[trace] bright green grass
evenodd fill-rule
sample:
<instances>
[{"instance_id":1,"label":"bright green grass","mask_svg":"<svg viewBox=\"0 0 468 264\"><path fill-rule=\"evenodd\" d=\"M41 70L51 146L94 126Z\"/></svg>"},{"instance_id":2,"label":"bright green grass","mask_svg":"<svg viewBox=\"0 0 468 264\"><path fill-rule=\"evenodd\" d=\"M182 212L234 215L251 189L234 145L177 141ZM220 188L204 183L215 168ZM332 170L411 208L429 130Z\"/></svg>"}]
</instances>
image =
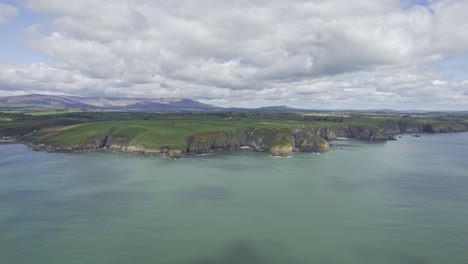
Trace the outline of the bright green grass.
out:
<instances>
[{"instance_id":1,"label":"bright green grass","mask_svg":"<svg viewBox=\"0 0 468 264\"><path fill-rule=\"evenodd\" d=\"M94 138L98 138L106 135L109 129L112 125L107 122L103 122L101 123L94 123L75 125L67 127L61 127L45 129L44 132L57 132L50 135L54 135L48 140L51 143L59 144L65 146L80 145L85 144Z\"/></svg>"},{"instance_id":2,"label":"bright green grass","mask_svg":"<svg viewBox=\"0 0 468 264\"><path fill-rule=\"evenodd\" d=\"M226 121L209 119L206 121L199 119L182 120L178 119L168 120L143 120L121 121L99 122L82 124L65 127L59 127L44 129L43 132L50 134L49 142L65 146L69 146L85 144L95 139L101 138L107 134L110 128L114 128L113 135L120 137L126 137L131 139L130 144L147 148L159 148L165 146L176 149L181 149L185 142L185 138L195 133L213 132L220 131L230 131L248 127L265 128L277 128L298 127L300 123L287 121L283 122L267 122L259 121L255 122L251 121Z\"/></svg>"},{"instance_id":3,"label":"bright green grass","mask_svg":"<svg viewBox=\"0 0 468 264\"><path fill-rule=\"evenodd\" d=\"M51 143L59 144L63 146L72 146L85 144L95 139L103 138L109 131L109 129L113 129L113 134L117 137L126 137L131 139L131 145L142 146L146 148L158 148L164 146L168 146L172 148L181 148L184 143L185 137L191 135L191 130L187 128L174 126L170 122L157 120L151 121L136 120L134 121L117 121L90 123L76 125L65 127L59 127L44 129L43 132L48 133L52 135L48 141Z\"/></svg>"},{"instance_id":4,"label":"bright green grass","mask_svg":"<svg viewBox=\"0 0 468 264\"><path fill-rule=\"evenodd\" d=\"M220 117L194 116L189 116L179 117L175 116L154 120L107 121L81 124L64 127L47 128L42 131L46 134L47 141L54 144L58 144L64 146L73 146L86 144L96 139L103 138L112 128L115 138L125 138L131 145L157 149L161 147L167 146L173 149L181 149L184 145L186 137L195 134L214 132L232 131L244 128L255 128L278 129L324 127L329 127L347 125L358 125L369 126L376 125L383 121L379 119L354 119L339 123L333 122L317 122L255 117L236 118L228 120Z\"/></svg>"}]
</instances>

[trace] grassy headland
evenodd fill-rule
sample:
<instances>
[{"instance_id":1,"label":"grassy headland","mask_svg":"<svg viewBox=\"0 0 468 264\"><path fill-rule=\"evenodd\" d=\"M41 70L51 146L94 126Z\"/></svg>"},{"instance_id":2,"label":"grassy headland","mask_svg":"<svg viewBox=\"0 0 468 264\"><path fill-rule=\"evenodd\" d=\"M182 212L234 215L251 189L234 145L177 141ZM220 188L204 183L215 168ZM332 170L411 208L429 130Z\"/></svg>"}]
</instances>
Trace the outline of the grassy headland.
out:
<instances>
[{"instance_id":1,"label":"grassy headland","mask_svg":"<svg viewBox=\"0 0 468 264\"><path fill-rule=\"evenodd\" d=\"M451 132L468 130L468 115L446 113L409 115L404 114L352 113L302 113L256 112L248 113L226 112L204 113L174 113L170 114L127 112L69 112L62 113L33 114L17 113L0 113L0 137L14 138L20 141L31 143L49 150L62 151L87 150L104 148L120 151L155 154L175 154L204 152L219 148L236 149L245 146L282 155L295 151L308 150L324 150L328 148L328 141L340 136L374 140L387 140L392 134L418 132Z\"/></svg>"}]
</instances>

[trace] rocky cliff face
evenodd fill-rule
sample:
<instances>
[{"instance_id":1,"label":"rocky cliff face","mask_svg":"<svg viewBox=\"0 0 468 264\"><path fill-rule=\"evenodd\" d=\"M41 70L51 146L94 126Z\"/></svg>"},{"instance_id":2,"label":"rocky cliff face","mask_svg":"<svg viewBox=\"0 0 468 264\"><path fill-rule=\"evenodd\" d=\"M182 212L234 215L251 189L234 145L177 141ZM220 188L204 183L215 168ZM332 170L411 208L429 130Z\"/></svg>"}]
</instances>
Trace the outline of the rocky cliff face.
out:
<instances>
[{"instance_id":1,"label":"rocky cliff face","mask_svg":"<svg viewBox=\"0 0 468 264\"><path fill-rule=\"evenodd\" d=\"M383 141L391 139L390 134L385 129L380 127L366 126L344 126L338 127L333 128L333 131L336 136L356 139L363 140L368 140Z\"/></svg>"},{"instance_id":2,"label":"rocky cliff face","mask_svg":"<svg viewBox=\"0 0 468 264\"><path fill-rule=\"evenodd\" d=\"M427 123L416 123L408 122L404 120L387 120L380 126L387 134L392 135L402 133L440 133L457 132L461 132L468 131L468 123L464 122L443 121Z\"/></svg>"},{"instance_id":3,"label":"rocky cliff face","mask_svg":"<svg viewBox=\"0 0 468 264\"><path fill-rule=\"evenodd\" d=\"M233 150L245 147L259 151L268 151L273 155L286 156L296 151L319 151L328 150L328 142L322 138L320 129L266 129L246 128L240 130L224 132L217 132L198 134L191 136L186 139L186 153L202 153L217 149L228 149Z\"/></svg>"}]
</instances>

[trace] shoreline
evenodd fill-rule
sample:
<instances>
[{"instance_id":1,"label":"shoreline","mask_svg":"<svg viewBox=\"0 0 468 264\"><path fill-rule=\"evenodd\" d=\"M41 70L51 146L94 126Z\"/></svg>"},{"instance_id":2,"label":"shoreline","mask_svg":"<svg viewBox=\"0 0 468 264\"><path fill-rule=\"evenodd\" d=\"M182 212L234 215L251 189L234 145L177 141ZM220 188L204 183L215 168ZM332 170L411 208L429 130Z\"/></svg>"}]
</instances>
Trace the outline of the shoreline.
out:
<instances>
[{"instance_id":1,"label":"shoreline","mask_svg":"<svg viewBox=\"0 0 468 264\"><path fill-rule=\"evenodd\" d=\"M141 113L129 116L130 113L107 113L85 116L58 116L48 123L49 119L43 120L36 117L18 116L17 121L22 121L25 126L9 126L0 130L0 138L6 143L24 143L34 150L61 153L104 151L146 156L163 156L177 159L188 155L207 154L217 150L248 150L268 153L274 156L286 157L299 152L324 152L333 148L333 141L344 139L362 140L368 142L384 142L395 139L400 134L446 133L468 131L468 117L439 120L434 117L427 119L416 117L408 119L402 117L398 118L374 117L357 115L346 120L332 120L315 117L311 119L298 114L274 114L270 115L250 114L236 115L229 112L222 115L234 115L237 120L227 120L221 116L204 114L195 116L183 115L153 116Z\"/></svg>"},{"instance_id":2,"label":"shoreline","mask_svg":"<svg viewBox=\"0 0 468 264\"><path fill-rule=\"evenodd\" d=\"M400 133L392 135L393 139L383 140L355 139L357 138L340 137L333 140L327 141L330 145L327 150L300 150L296 148L291 152L283 152L275 153L265 149L258 149L247 146L242 146L235 149L229 148L218 148L194 152L186 152L182 151L172 152L137 151L119 150L107 147L99 148L84 148L72 150L60 147L55 148L42 144L38 144L31 142L12 139L5 140L3 139L0 140L0 145L6 145L19 144L27 146L31 151L69 154L74 153L97 152L105 152L121 154L126 154L147 157L161 157L175 159L180 159L188 157L193 157L211 155L219 151L246 151L264 153L268 154L272 157L279 158L287 158L297 153L318 153L318 154L327 152L341 150L341 148L333 146L333 142L340 141L347 141L351 140L359 142L377 143L379 142L396 141L403 136L421 137L424 136L441 134L464 133L468 133L468 131L457 131L453 132L441 132L405 133Z\"/></svg>"}]
</instances>

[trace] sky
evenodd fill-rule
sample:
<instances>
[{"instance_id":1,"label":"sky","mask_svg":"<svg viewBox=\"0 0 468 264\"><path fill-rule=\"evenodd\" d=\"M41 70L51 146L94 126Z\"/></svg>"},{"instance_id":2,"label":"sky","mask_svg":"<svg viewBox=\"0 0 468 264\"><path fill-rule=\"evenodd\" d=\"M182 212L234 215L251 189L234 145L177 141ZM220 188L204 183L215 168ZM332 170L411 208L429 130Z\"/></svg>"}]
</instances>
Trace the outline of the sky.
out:
<instances>
[{"instance_id":1,"label":"sky","mask_svg":"<svg viewBox=\"0 0 468 264\"><path fill-rule=\"evenodd\" d=\"M20 95L33 93L86 96L171 97L184 97L219 106L254 107L277 105L314 109L377 109L418 110L468 110L468 20L466 16L468 0L287 0L197 0L84 0L74 1L52 0L0 0L0 96Z\"/></svg>"}]
</instances>

